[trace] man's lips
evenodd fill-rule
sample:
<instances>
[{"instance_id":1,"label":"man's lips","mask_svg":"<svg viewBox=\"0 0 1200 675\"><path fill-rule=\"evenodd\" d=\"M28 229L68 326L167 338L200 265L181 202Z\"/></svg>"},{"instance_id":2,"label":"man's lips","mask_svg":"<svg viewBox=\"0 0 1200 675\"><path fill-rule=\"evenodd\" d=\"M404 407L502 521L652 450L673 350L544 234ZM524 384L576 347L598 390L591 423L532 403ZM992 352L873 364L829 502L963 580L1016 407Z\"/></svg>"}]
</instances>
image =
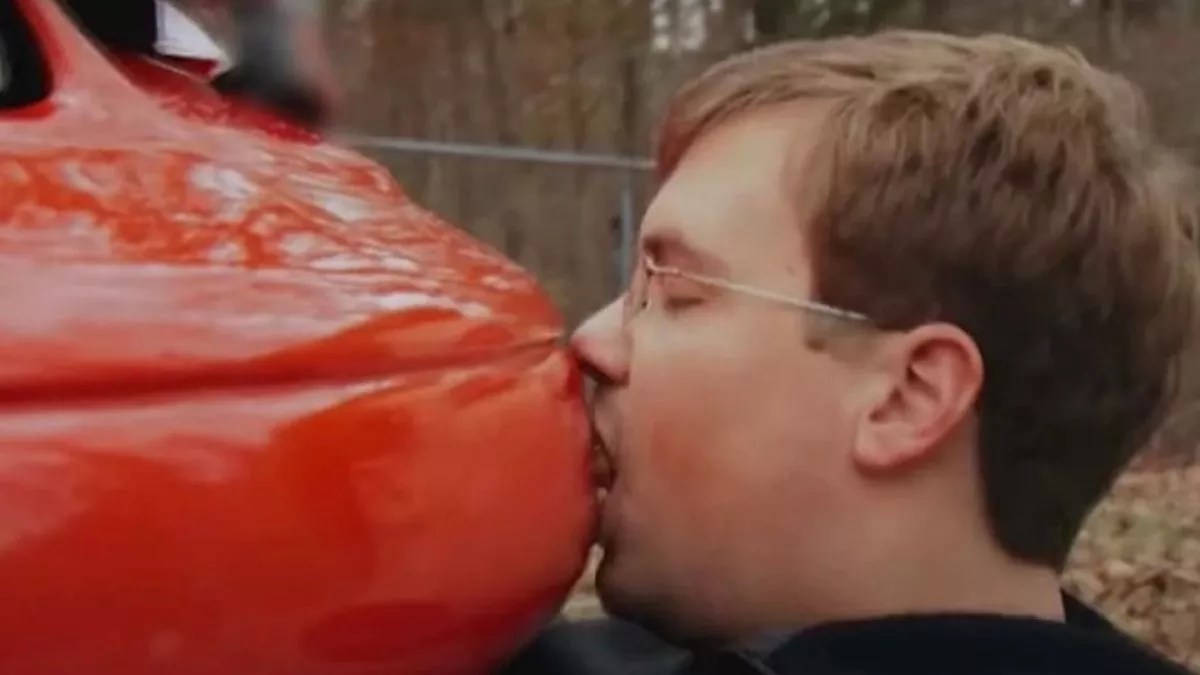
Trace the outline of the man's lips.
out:
<instances>
[{"instance_id":1,"label":"man's lips","mask_svg":"<svg viewBox=\"0 0 1200 675\"><path fill-rule=\"evenodd\" d=\"M611 489L615 476L610 452L599 433L593 431L592 442L592 476L593 482L597 489L606 491Z\"/></svg>"}]
</instances>

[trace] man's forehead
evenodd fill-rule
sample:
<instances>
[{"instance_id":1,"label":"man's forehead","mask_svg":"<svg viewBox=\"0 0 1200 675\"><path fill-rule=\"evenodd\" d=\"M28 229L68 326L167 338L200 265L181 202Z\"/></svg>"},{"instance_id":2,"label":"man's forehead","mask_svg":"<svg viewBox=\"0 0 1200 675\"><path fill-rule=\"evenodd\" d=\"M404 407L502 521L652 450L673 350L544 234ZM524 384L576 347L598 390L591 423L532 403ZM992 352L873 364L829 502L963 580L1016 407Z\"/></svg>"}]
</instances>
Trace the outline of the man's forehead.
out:
<instances>
[{"instance_id":1,"label":"man's forehead","mask_svg":"<svg viewBox=\"0 0 1200 675\"><path fill-rule=\"evenodd\" d=\"M716 129L699 139L663 184L646 215L642 240L642 251L662 258L661 262L694 268L698 271L719 272L773 259L785 252L790 256L798 249L799 232L789 179L796 176L790 169L789 157L795 146L796 123L777 110L769 114L748 115ZM792 261L778 261L790 266Z\"/></svg>"}]
</instances>

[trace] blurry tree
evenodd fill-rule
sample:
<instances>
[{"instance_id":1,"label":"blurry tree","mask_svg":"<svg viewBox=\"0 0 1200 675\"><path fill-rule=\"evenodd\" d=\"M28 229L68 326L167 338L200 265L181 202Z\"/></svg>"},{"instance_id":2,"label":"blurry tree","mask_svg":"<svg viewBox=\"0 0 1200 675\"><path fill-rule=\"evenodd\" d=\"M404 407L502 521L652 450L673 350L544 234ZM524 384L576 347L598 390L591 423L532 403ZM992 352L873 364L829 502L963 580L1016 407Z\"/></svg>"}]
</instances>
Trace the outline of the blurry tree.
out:
<instances>
[{"instance_id":1,"label":"blurry tree","mask_svg":"<svg viewBox=\"0 0 1200 675\"><path fill-rule=\"evenodd\" d=\"M911 4L911 0L757 0L754 5L755 29L761 40L770 40L793 36L825 36L849 33L863 33L876 29L899 11ZM935 13L945 8L946 3L934 1L932 5Z\"/></svg>"},{"instance_id":2,"label":"blurry tree","mask_svg":"<svg viewBox=\"0 0 1200 675\"><path fill-rule=\"evenodd\" d=\"M1097 18L1098 42L1102 54L1108 58L1117 57L1123 57L1125 53L1123 38L1126 4L1125 0L1096 0Z\"/></svg>"}]
</instances>

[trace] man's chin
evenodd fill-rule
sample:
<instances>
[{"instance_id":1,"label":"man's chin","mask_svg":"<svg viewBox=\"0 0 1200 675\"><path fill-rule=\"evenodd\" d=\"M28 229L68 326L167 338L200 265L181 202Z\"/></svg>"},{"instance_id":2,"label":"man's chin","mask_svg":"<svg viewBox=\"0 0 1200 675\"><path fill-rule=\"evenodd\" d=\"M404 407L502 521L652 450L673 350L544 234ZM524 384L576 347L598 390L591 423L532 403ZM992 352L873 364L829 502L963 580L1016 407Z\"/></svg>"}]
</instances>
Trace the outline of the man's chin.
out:
<instances>
[{"instance_id":1,"label":"man's chin","mask_svg":"<svg viewBox=\"0 0 1200 675\"><path fill-rule=\"evenodd\" d=\"M639 626L666 641L683 645L690 643L678 628L671 615L671 603L663 596L662 587L640 584L627 565L628 561L622 558L609 548L605 548L596 576L596 592L606 614L613 617ZM655 590L646 593L651 587Z\"/></svg>"},{"instance_id":2,"label":"man's chin","mask_svg":"<svg viewBox=\"0 0 1200 675\"><path fill-rule=\"evenodd\" d=\"M621 567L622 560L615 544L610 540L602 544L602 556L596 571L595 587L597 595L606 613L625 620L636 621L640 604L638 600L639 594L630 589L629 584Z\"/></svg>"}]
</instances>

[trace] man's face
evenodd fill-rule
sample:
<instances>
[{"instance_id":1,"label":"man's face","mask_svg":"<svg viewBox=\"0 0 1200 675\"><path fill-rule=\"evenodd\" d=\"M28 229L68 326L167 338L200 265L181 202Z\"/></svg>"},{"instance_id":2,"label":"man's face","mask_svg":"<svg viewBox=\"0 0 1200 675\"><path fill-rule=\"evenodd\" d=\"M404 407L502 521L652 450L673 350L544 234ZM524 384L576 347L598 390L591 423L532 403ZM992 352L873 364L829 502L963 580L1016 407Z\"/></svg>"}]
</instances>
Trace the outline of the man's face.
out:
<instances>
[{"instance_id":1,"label":"man's face","mask_svg":"<svg viewBox=\"0 0 1200 675\"><path fill-rule=\"evenodd\" d=\"M598 579L600 593L610 609L669 631L696 633L739 631L730 609L752 603L768 606L777 583L796 587L813 566L836 565L837 551L828 549L830 529L854 526L840 515L853 511L854 483L847 448L853 441L857 412L852 404L857 378L850 364L805 343L806 329L820 319L793 308L674 277L651 276L639 265L631 304L625 296L591 318L578 332L574 346L598 383L593 409L596 428L613 468L612 486L602 505L600 542L605 552ZM810 271L793 186L806 176L785 169L819 132L820 115L812 109L789 107L744 116L708 133L692 148L652 201L643 224L639 258L800 298L810 298Z\"/></svg>"}]
</instances>

